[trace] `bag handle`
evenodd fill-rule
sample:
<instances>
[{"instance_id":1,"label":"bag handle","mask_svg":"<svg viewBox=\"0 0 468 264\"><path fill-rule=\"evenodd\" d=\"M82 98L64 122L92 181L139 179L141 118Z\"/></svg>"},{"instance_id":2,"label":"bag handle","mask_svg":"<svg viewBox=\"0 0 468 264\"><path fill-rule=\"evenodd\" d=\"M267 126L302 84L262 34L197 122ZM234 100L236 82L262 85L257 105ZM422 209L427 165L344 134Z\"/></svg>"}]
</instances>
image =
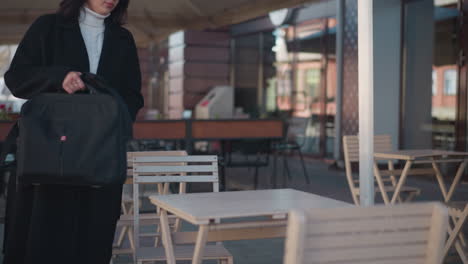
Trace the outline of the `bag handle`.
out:
<instances>
[{"instance_id":1,"label":"bag handle","mask_svg":"<svg viewBox=\"0 0 468 264\"><path fill-rule=\"evenodd\" d=\"M80 76L86 87L92 95L93 94L108 94L116 98L121 98L119 94L115 90L110 88L106 81L94 74L87 72L83 72Z\"/></svg>"},{"instance_id":2,"label":"bag handle","mask_svg":"<svg viewBox=\"0 0 468 264\"><path fill-rule=\"evenodd\" d=\"M109 86L105 80L98 76L94 74L87 72L83 72L80 76L82 80L91 94L107 94L113 97L119 105L125 109L125 111L122 111L124 116L125 122L131 124L132 120L126 104L123 99L117 91ZM130 125L128 135L129 133L129 138L132 138L132 129Z\"/></svg>"}]
</instances>

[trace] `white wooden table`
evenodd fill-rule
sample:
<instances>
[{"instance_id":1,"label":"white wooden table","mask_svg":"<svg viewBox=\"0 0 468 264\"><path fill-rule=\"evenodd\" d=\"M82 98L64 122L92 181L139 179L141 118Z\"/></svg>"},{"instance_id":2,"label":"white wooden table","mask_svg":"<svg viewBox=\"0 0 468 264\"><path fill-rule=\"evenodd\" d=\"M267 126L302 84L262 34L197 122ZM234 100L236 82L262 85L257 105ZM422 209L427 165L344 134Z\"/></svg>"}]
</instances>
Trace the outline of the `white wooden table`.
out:
<instances>
[{"instance_id":1,"label":"white wooden table","mask_svg":"<svg viewBox=\"0 0 468 264\"><path fill-rule=\"evenodd\" d=\"M287 223L287 214L293 209L302 209L325 208L354 206L352 204L300 191L289 189L276 189L274 190L266 190L208 193L202 193L175 195L151 196L150 201L160 208L162 237L168 264L175 264L173 244L195 242L195 249L192 264L200 264L206 242L267 238L284 237ZM198 226L198 232L178 232L171 235L168 224L167 211L193 224ZM267 219L245 221L230 223L221 223L220 220L231 218L252 217L259 217L266 215Z\"/></svg>"},{"instance_id":2,"label":"white wooden table","mask_svg":"<svg viewBox=\"0 0 468 264\"><path fill-rule=\"evenodd\" d=\"M435 174L437 180L445 202L449 202L451 199L460 181L468 161L468 153L466 152L445 151L441 150L419 149L421 150L399 150L391 152L379 153L374 153L374 170L377 182L382 193L383 199L386 204L395 204L401 190L406 181L407 175L424 174ZM391 200L383 187L382 178L382 173L378 168L378 160L401 160L405 161L405 165L402 171ZM447 163L449 162L459 162L458 170L448 191L442 174L437 163ZM431 164L433 169L425 169L419 170L420 173L414 172L411 168L413 164Z\"/></svg>"}]
</instances>

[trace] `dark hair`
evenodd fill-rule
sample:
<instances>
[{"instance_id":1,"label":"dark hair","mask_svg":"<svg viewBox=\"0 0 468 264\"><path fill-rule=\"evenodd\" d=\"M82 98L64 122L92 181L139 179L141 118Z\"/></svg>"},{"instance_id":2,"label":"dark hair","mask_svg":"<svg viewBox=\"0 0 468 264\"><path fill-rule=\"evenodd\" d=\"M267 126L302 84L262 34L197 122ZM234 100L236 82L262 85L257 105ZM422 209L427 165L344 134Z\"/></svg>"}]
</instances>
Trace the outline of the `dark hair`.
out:
<instances>
[{"instance_id":1,"label":"dark hair","mask_svg":"<svg viewBox=\"0 0 468 264\"><path fill-rule=\"evenodd\" d=\"M77 21L79 17L81 7L86 3L86 0L61 0L57 13L62 15L66 18L75 21ZM130 0L119 0L118 4L114 9L111 14L107 19L116 24L121 25L126 24L127 15L127 11L128 5Z\"/></svg>"}]
</instances>

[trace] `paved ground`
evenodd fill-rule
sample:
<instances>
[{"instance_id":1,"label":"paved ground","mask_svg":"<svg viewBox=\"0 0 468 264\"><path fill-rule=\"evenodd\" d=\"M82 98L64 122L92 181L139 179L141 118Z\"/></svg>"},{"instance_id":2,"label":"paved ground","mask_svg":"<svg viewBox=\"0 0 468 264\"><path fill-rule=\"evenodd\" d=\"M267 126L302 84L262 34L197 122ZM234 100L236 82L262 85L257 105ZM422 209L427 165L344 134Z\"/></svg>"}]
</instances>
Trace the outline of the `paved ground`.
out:
<instances>
[{"instance_id":1,"label":"paved ground","mask_svg":"<svg viewBox=\"0 0 468 264\"><path fill-rule=\"evenodd\" d=\"M295 158L291 158L288 163L291 170L292 180L287 182L287 187L305 191L324 196L352 203L352 199L349 190L345 175L344 170L331 169L329 165L322 161L306 159L306 167L312 183L308 185L305 181L299 160ZM233 254L235 264L282 264L284 241L283 239L266 239L264 240L224 242L226 248ZM238 168L228 168L226 177L228 190L246 190L253 189L254 175L254 169ZM431 177L420 177L416 178L410 177L408 180L408 184L422 189L422 194L415 200L420 201L443 200L435 179ZM270 166L259 169L259 189L266 189L271 188L270 179L273 169L271 163ZM468 195L468 185L462 184L454 197L454 200L465 200ZM278 183L283 183L283 169L280 163L277 169ZM127 259L120 258L118 263L126 263ZM193 227L186 225L183 229L192 229ZM459 263L457 258L449 263ZM450 178L446 180L450 183Z\"/></svg>"},{"instance_id":2,"label":"paved ground","mask_svg":"<svg viewBox=\"0 0 468 264\"><path fill-rule=\"evenodd\" d=\"M304 178L298 159L292 158L288 160L291 170L292 180L288 182L287 187L305 191L349 202L352 202L348 187L343 170L329 169L329 165L321 161L307 159L307 169L311 180L311 184L306 184ZM283 251L284 243L283 239L265 239L267 240L225 242L225 246L233 255L236 264L278 264L282 263ZM253 188L253 180L254 170L243 168L228 168L226 176L228 190L245 190ZM442 196L434 178L409 178L409 184L416 186L422 189L422 195L416 199L420 201L427 200L441 200ZM271 188L269 175L272 175L272 166L268 167L260 168L259 188L264 189ZM465 200L468 196L468 185L462 184L454 197L454 200ZM115 259L114 263L118 264L129 263L131 258L123 256ZM282 167L277 168L279 183L282 183ZM184 229L191 229L194 227L185 224ZM458 263L455 258L452 263Z\"/></svg>"}]
</instances>

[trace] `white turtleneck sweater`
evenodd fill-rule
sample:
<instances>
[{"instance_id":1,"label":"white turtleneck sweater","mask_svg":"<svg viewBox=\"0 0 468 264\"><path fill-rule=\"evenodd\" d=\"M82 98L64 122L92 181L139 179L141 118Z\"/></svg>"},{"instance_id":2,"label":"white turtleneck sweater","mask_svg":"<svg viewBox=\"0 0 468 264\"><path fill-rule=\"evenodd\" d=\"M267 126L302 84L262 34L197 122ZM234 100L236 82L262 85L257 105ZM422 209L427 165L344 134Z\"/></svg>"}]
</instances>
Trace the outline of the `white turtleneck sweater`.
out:
<instances>
[{"instance_id":1,"label":"white turtleneck sweater","mask_svg":"<svg viewBox=\"0 0 468 264\"><path fill-rule=\"evenodd\" d=\"M86 7L83 7L80 12L79 23L80 30L85 43L89 60L89 66L90 72L96 74L98 66L102 48L103 43L105 26L104 21L109 15L104 16L97 13L93 11Z\"/></svg>"}]
</instances>

